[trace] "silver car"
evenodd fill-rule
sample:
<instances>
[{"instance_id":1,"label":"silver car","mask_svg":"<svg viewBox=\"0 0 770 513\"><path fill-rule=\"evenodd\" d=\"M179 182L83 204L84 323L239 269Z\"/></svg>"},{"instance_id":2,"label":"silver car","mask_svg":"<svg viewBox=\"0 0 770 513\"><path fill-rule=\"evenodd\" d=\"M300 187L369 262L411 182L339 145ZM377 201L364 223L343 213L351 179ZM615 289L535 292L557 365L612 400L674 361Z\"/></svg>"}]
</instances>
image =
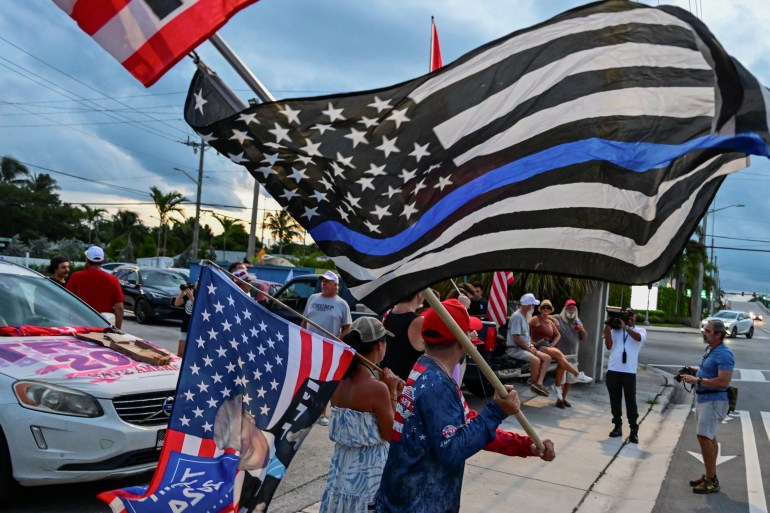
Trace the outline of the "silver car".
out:
<instances>
[{"instance_id":1,"label":"silver car","mask_svg":"<svg viewBox=\"0 0 770 513\"><path fill-rule=\"evenodd\" d=\"M754 322L747 313L742 311L726 310L721 310L704 319L701 323L701 333L707 322L713 319L718 319L722 321L726 327L728 336L734 338L740 335L745 335L748 339L752 338L754 331Z\"/></svg>"},{"instance_id":2,"label":"silver car","mask_svg":"<svg viewBox=\"0 0 770 513\"><path fill-rule=\"evenodd\" d=\"M110 324L100 315L63 288L34 271L0 260L0 502L11 495L9 491L15 484L34 485L90 481L139 474L155 468L167 425L180 366L180 358L172 357L168 365L158 366L140 362L100 345L75 338L71 333L87 327L99 330L110 329Z\"/></svg>"}]
</instances>

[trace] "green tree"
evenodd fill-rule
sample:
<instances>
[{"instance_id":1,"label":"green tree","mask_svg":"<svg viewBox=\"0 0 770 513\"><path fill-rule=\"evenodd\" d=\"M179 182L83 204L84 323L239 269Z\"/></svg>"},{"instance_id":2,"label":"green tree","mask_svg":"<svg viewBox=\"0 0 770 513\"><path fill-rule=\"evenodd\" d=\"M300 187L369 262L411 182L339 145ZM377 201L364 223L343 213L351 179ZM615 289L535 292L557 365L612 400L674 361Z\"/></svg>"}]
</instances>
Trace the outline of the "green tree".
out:
<instances>
[{"instance_id":1,"label":"green tree","mask_svg":"<svg viewBox=\"0 0 770 513\"><path fill-rule=\"evenodd\" d=\"M9 156L0 157L0 182L7 183L13 185L22 185L26 183L27 179L30 175L28 168L16 159Z\"/></svg>"},{"instance_id":2,"label":"green tree","mask_svg":"<svg viewBox=\"0 0 770 513\"><path fill-rule=\"evenodd\" d=\"M87 222L88 230L88 238L87 242L90 244L99 241L98 232L98 228L99 222L107 212L105 209L95 208L85 205L83 207L84 217ZM96 237L92 239L92 233L96 233Z\"/></svg>"},{"instance_id":3,"label":"green tree","mask_svg":"<svg viewBox=\"0 0 770 513\"><path fill-rule=\"evenodd\" d=\"M161 235L165 235L163 239L162 254L166 256L167 238L167 224L171 213L184 214L178 204L189 201L180 192L172 191L166 194L162 193L157 187L153 186L150 189L152 199L158 212L159 219L158 238L157 252L156 256L161 256Z\"/></svg>"},{"instance_id":4,"label":"green tree","mask_svg":"<svg viewBox=\"0 0 770 513\"><path fill-rule=\"evenodd\" d=\"M268 229L274 239L278 241L279 249L279 254L283 255L283 247L294 239L300 237L299 225L286 210L281 210L276 213L267 213L265 217L265 225Z\"/></svg>"}]
</instances>

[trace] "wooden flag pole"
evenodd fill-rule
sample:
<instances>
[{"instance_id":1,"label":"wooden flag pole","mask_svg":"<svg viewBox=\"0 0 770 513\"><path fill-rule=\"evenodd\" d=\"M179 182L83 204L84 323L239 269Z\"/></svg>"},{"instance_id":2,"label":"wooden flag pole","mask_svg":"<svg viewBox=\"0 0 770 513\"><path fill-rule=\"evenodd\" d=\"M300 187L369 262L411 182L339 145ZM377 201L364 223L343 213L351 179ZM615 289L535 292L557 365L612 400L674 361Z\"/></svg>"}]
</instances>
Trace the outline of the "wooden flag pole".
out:
<instances>
[{"instance_id":1,"label":"wooden flag pole","mask_svg":"<svg viewBox=\"0 0 770 513\"><path fill-rule=\"evenodd\" d=\"M436 311L439 316L468 353L501 397L507 397L508 392L502 383L475 347L470 341L467 335L452 317L430 288L425 288L422 293L429 305ZM533 441L539 450L545 450L544 445L524 415L521 410L514 415L522 427Z\"/></svg>"}]
</instances>

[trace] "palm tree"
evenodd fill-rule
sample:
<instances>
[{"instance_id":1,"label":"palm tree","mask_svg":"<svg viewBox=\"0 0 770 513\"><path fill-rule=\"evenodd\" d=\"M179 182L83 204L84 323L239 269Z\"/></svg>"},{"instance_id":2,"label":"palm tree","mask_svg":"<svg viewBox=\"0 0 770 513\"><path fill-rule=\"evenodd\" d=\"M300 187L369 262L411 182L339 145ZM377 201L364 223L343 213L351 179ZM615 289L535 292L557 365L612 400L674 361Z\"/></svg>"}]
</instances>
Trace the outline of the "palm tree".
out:
<instances>
[{"instance_id":1,"label":"palm tree","mask_svg":"<svg viewBox=\"0 0 770 513\"><path fill-rule=\"evenodd\" d=\"M88 222L88 227L89 231L88 238L88 242L92 244L92 230L95 226L96 236L97 241L98 239L98 222L107 211L104 209L98 208L94 209L84 204L83 208L85 212L85 218Z\"/></svg>"},{"instance_id":2,"label":"palm tree","mask_svg":"<svg viewBox=\"0 0 770 513\"><path fill-rule=\"evenodd\" d=\"M163 243L163 254L165 257L166 251L167 233L166 226L169 219L169 215L176 212L183 215L182 209L178 206L180 203L187 202L187 198L177 191L172 191L166 194L162 193L157 187L153 186L150 188L151 196L159 215L159 227L157 252L156 256L160 256L161 242L161 234L165 232L165 237Z\"/></svg>"},{"instance_id":3,"label":"palm tree","mask_svg":"<svg viewBox=\"0 0 770 513\"><path fill-rule=\"evenodd\" d=\"M273 237L279 244L279 254L282 254L282 250L285 244L300 236L299 225L290 215L287 210L281 210L276 213L267 213L265 217L265 224Z\"/></svg>"},{"instance_id":4,"label":"palm tree","mask_svg":"<svg viewBox=\"0 0 770 513\"><path fill-rule=\"evenodd\" d=\"M226 247L227 237L232 231L240 222L239 220L220 215L213 213L213 217L220 223L223 229L223 251L226 251Z\"/></svg>"},{"instance_id":5,"label":"palm tree","mask_svg":"<svg viewBox=\"0 0 770 513\"><path fill-rule=\"evenodd\" d=\"M13 185L21 185L26 183L26 177L30 176L28 168L23 164L14 158L7 156L0 157L0 181L6 183Z\"/></svg>"},{"instance_id":6,"label":"palm tree","mask_svg":"<svg viewBox=\"0 0 770 513\"><path fill-rule=\"evenodd\" d=\"M142 235L145 228L140 221L137 213L125 210L118 210L118 212L112 216L111 223L111 248L123 243L124 248L118 255L121 260L133 261L134 257L133 250L134 246L133 242L141 240Z\"/></svg>"},{"instance_id":7,"label":"palm tree","mask_svg":"<svg viewBox=\"0 0 770 513\"><path fill-rule=\"evenodd\" d=\"M33 174L29 180L26 180L26 186L34 193L46 195L50 195L61 189L50 175L44 173L37 175ZM98 209L104 212L104 210Z\"/></svg>"}]
</instances>

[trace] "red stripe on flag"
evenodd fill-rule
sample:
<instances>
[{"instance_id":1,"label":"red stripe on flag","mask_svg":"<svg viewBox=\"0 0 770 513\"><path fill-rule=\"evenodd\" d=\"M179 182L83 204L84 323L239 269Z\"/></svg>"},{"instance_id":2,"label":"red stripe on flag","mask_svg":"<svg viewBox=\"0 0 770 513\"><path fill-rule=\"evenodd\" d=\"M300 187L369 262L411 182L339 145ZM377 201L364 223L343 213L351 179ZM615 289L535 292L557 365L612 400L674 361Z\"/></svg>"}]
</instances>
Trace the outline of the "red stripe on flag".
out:
<instances>
[{"instance_id":1,"label":"red stripe on flag","mask_svg":"<svg viewBox=\"0 0 770 513\"><path fill-rule=\"evenodd\" d=\"M343 377L347 369L351 363L354 357L354 353L345 349L339 360L339 363L335 373L332 379L335 381L340 381Z\"/></svg>"},{"instance_id":2,"label":"red stripe on flag","mask_svg":"<svg viewBox=\"0 0 770 513\"><path fill-rule=\"evenodd\" d=\"M78 0L72 10L71 17L77 21L79 27L88 34L92 36L110 20L120 12L132 0Z\"/></svg>"},{"instance_id":3,"label":"red stripe on flag","mask_svg":"<svg viewBox=\"0 0 770 513\"><path fill-rule=\"evenodd\" d=\"M213 439L209 438L202 438L199 451L198 456L204 457L211 458L213 457L217 449L216 445Z\"/></svg>"},{"instance_id":4,"label":"red stripe on flag","mask_svg":"<svg viewBox=\"0 0 770 513\"><path fill-rule=\"evenodd\" d=\"M322 362L321 371L319 376L321 380L325 381L329 381L330 379L328 375L332 365L333 355L334 348L332 343L324 341L322 344L323 356Z\"/></svg>"},{"instance_id":5,"label":"red stripe on flag","mask_svg":"<svg viewBox=\"0 0 770 513\"><path fill-rule=\"evenodd\" d=\"M312 352L313 338L311 333L299 328L299 330L301 345L301 350L299 353L300 360L297 378L292 396L296 395L297 392L304 381L309 377L312 366Z\"/></svg>"},{"instance_id":6,"label":"red stripe on flag","mask_svg":"<svg viewBox=\"0 0 770 513\"><path fill-rule=\"evenodd\" d=\"M230 17L243 8L258 0L200 0L172 20L121 64L147 87L151 86L171 67L220 28Z\"/></svg>"},{"instance_id":7,"label":"red stripe on flag","mask_svg":"<svg viewBox=\"0 0 770 513\"><path fill-rule=\"evenodd\" d=\"M507 322L507 309L508 303L507 298L509 285L514 282L514 274L510 271L498 271L494 273L492 285L490 292L488 304L488 317L500 327Z\"/></svg>"}]
</instances>

